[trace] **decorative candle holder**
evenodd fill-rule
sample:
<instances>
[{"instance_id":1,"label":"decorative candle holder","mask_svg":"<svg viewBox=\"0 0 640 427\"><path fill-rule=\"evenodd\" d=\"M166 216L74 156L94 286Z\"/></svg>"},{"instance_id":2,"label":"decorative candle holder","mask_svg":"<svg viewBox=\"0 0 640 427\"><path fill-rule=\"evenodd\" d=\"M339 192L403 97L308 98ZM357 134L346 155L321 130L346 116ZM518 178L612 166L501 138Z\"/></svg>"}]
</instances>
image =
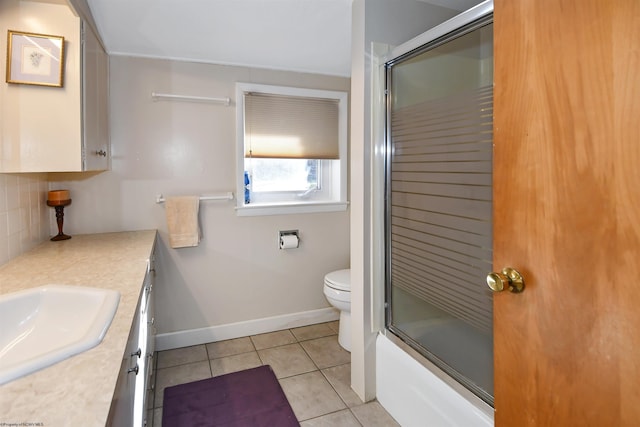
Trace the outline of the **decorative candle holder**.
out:
<instances>
[{"instance_id":1,"label":"decorative candle holder","mask_svg":"<svg viewBox=\"0 0 640 427\"><path fill-rule=\"evenodd\" d=\"M48 192L47 205L55 208L57 225L58 227L58 234L49 240L55 241L66 240L72 237L63 233L64 214L64 207L70 205L72 201L68 190L54 190Z\"/></svg>"}]
</instances>

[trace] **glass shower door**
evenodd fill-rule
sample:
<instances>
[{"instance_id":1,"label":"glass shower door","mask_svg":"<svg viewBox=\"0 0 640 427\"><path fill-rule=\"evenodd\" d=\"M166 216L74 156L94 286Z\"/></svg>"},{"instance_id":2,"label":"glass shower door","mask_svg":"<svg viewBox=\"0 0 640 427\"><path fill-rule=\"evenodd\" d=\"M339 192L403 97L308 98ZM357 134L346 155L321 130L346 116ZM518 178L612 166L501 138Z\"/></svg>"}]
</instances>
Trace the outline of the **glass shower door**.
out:
<instances>
[{"instance_id":1,"label":"glass shower door","mask_svg":"<svg viewBox=\"0 0 640 427\"><path fill-rule=\"evenodd\" d=\"M492 120L493 98L493 24L489 17L386 63L387 99L386 236L387 328L488 403L493 405L493 368L492 295L485 283L486 272L492 270Z\"/></svg>"}]
</instances>

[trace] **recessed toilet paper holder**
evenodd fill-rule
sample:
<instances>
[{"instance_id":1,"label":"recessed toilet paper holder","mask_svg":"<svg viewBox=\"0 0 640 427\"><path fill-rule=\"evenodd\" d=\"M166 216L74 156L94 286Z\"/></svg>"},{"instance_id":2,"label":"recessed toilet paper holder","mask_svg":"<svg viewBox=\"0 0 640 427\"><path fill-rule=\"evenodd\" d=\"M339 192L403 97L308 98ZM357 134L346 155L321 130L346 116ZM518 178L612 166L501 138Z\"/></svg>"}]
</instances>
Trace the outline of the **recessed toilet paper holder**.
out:
<instances>
[{"instance_id":1,"label":"recessed toilet paper holder","mask_svg":"<svg viewBox=\"0 0 640 427\"><path fill-rule=\"evenodd\" d=\"M299 230L280 230L278 233L278 249L289 249L298 248L300 241L299 234Z\"/></svg>"}]
</instances>

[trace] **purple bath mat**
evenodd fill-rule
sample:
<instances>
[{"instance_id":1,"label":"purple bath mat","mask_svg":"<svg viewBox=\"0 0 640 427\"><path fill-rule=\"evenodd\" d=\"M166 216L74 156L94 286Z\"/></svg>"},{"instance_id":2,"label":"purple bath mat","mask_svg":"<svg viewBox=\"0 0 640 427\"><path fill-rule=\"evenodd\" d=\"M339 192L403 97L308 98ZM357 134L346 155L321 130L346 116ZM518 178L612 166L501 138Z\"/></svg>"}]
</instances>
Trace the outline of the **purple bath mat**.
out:
<instances>
[{"instance_id":1,"label":"purple bath mat","mask_svg":"<svg viewBox=\"0 0 640 427\"><path fill-rule=\"evenodd\" d=\"M274 373L269 365L259 367L212 378L166 388L164 392L162 423L163 427L287 427L299 426L297 419Z\"/></svg>"}]
</instances>

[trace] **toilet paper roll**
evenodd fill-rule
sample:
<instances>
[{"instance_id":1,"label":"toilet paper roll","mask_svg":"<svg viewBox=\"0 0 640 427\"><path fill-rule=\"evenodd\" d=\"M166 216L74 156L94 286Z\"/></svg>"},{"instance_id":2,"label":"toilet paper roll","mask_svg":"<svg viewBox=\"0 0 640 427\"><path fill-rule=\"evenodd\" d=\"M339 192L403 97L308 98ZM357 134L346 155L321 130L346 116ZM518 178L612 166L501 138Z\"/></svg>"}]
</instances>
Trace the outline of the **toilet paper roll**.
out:
<instances>
[{"instance_id":1,"label":"toilet paper roll","mask_svg":"<svg viewBox=\"0 0 640 427\"><path fill-rule=\"evenodd\" d=\"M298 248L299 244L299 240L297 236L292 234L290 235L284 235L280 237L280 249L289 249Z\"/></svg>"}]
</instances>

